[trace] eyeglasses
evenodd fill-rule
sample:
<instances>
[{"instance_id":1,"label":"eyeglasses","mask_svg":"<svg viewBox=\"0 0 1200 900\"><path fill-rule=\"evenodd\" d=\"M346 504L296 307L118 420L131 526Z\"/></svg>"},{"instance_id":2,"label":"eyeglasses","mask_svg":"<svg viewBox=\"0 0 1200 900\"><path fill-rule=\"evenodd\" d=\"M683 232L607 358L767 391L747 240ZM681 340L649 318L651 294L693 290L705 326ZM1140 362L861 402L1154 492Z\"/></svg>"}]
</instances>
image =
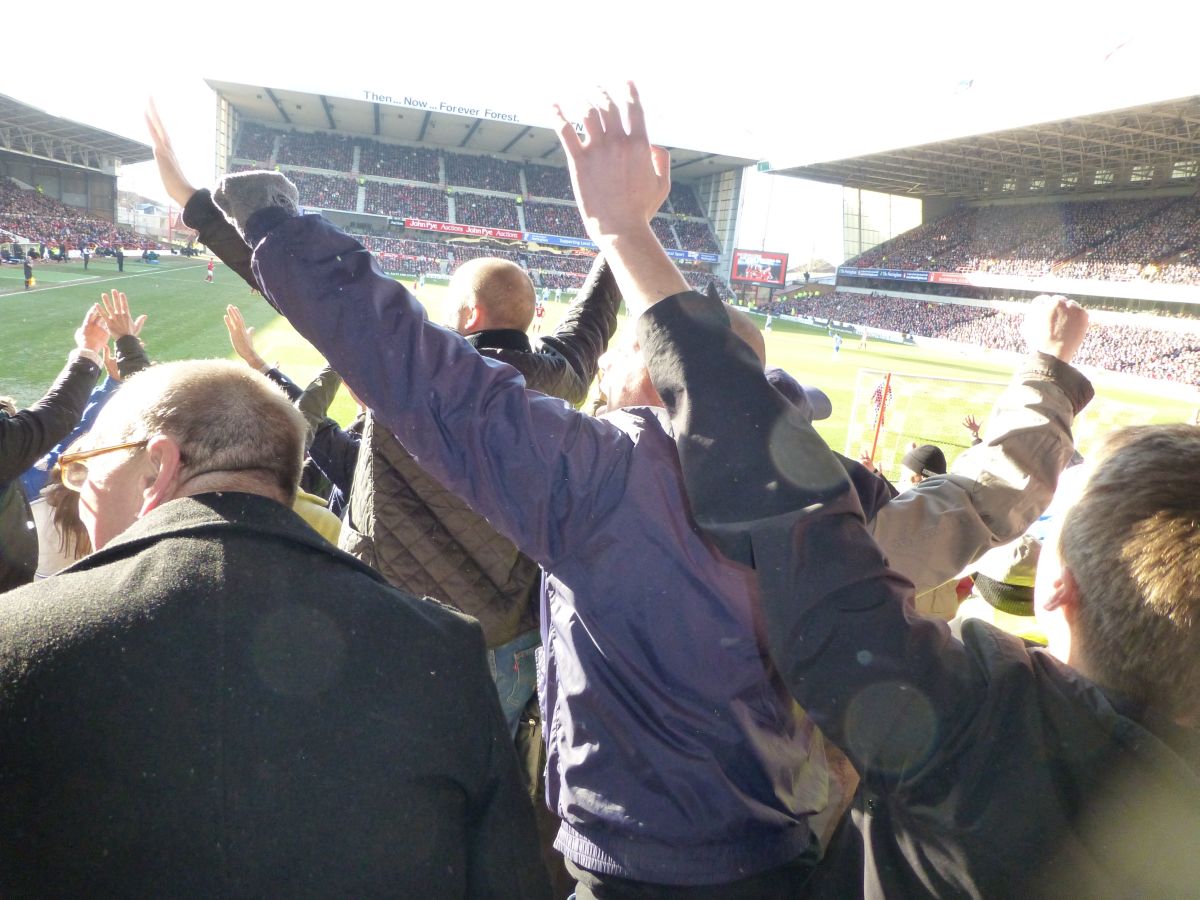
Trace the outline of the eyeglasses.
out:
<instances>
[{"instance_id":1,"label":"eyeglasses","mask_svg":"<svg viewBox=\"0 0 1200 900\"><path fill-rule=\"evenodd\" d=\"M84 461L103 454L127 449L142 448L148 445L149 439L129 442L111 446L64 454L59 457L57 464L59 468L61 480L64 486L76 492L80 491L88 476L88 467Z\"/></svg>"}]
</instances>

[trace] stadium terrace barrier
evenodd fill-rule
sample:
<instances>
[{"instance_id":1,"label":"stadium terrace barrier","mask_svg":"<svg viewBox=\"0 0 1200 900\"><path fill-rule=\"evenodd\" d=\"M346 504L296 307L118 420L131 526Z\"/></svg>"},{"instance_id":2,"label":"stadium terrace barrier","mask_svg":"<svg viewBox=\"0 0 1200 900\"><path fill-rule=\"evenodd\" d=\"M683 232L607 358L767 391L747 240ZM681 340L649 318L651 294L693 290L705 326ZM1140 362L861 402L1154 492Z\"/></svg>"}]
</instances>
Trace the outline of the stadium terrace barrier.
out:
<instances>
[{"instance_id":1,"label":"stadium terrace barrier","mask_svg":"<svg viewBox=\"0 0 1200 900\"><path fill-rule=\"evenodd\" d=\"M938 272L902 270L882 268L859 268L842 266L837 269L838 276L914 282L920 282L1049 293L1078 294L1119 299L1148 300L1200 304L1200 289L1195 285L1154 283L1142 281L1119 282L1090 279L1063 278L1050 275L1036 277L998 274L983 272Z\"/></svg>"}]
</instances>

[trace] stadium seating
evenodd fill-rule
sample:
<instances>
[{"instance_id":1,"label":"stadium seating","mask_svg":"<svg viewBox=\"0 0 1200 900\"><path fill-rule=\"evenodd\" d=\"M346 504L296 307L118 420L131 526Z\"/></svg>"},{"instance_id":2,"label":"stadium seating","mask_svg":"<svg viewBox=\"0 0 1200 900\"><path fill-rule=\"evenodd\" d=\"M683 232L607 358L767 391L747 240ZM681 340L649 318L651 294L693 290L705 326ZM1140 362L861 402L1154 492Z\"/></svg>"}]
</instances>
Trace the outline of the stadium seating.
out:
<instances>
[{"instance_id":1,"label":"stadium seating","mask_svg":"<svg viewBox=\"0 0 1200 900\"><path fill-rule=\"evenodd\" d=\"M455 219L457 223L495 228L520 229L520 224L515 203L513 199L462 191L456 191L454 195L455 205Z\"/></svg>"},{"instance_id":2,"label":"stadium seating","mask_svg":"<svg viewBox=\"0 0 1200 900\"><path fill-rule=\"evenodd\" d=\"M439 154L433 149L421 147L414 148L384 143L368 139L359 139L360 152L359 173L365 176L381 176L436 184L440 182Z\"/></svg>"},{"instance_id":3,"label":"stadium seating","mask_svg":"<svg viewBox=\"0 0 1200 900\"><path fill-rule=\"evenodd\" d=\"M573 201L574 197L569 174L566 169L530 164L524 166L527 189L530 196L553 198Z\"/></svg>"},{"instance_id":4,"label":"stadium seating","mask_svg":"<svg viewBox=\"0 0 1200 900\"><path fill-rule=\"evenodd\" d=\"M1026 346L1020 330L1021 317L990 308L951 303L939 303L878 295L847 292L834 292L819 297L778 302L770 310L774 313L802 315L929 337L940 338L999 350L1023 352ZM1092 323L1076 362L1125 373L1200 385L1200 335L1125 324Z\"/></svg>"},{"instance_id":5,"label":"stadium seating","mask_svg":"<svg viewBox=\"0 0 1200 900\"><path fill-rule=\"evenodd\" d=\"M710 227L707 222L686 221L677 221L674 226L682 249L701 252L718 253L719 249Z\"/></svg>"},{"instance_id":6,"label":"stadium seating","mask_svg":"<svg viewBox=\"0 0 1200 900\"><path fill-rule=\"evenodd\" d=\"M357 185L352 179L329 175L289 170L284 172L296 185L302 205L325 209L355 211L357 202Z\"/></svg>"},{"instance_id":7,"label":"stadium seating","mask_svg":"<svg viewBox=\"0 0 1200 900\"><path fill-rule=\"evenodd\" d=\"M573 206L554 204L526 203L524 212L527 229L534 232L583 238L588 238L577 209Z\"/></svg>"},{"instance_id":8,"label":"stadium seating","mask_svg":"<svg viewBox=\"0 0 1200 900\"><path fill-rule=\"evenodd\" d=\"M446 181L448 185L477 188L516 194L520 192L519 165L515 162L488 157L448 153L445 155Z\"/></svg>"},{"instance_id":9,"label":"stadium seating","mask_svg":"<svg viewBox=\"0 0 1200 900\"><path fill-rule=\"evenodd\" d=\"M1176 267L1177 257L1200 249L1200 198L1189 197L1172 199L1113 200L961 209L903 234L845 263L853 267L996 273L1034 277L1052 275L1070 278L1122 281L1140 280L1191 283L1196 274L1188 263Z\"/></svg>"},{"instance_id":10,"label":"stadium seating","mask_svg":"<svg viewBox=\"0 0 1200 900\"><path fill-rule=\"evenodd\" d=\"M676 183L671 186L669 197L670 204L675 213L700 218L704 217L699 204L691 187L680 183Z\"/></svg>"},{"instance_id":11,"label":"stadium seating","mask_svg":"<svg viewBox=\"0 0 1200 900\"><path fill-rule=\"evenodd\" d=\"M260 167L269 164L272 159L276 137L282 133L253 122L244 122L239 129L233 156L255 161L261 164Z\"/></svg>"},{"instance_id":12,"label":"stadium seating","mask_svg":"<svg viewBox=\"0 0 1200 900\"><path fill-rule=\"evenodd\" d=\"M348 173L352 171L354 151L354 142L348 136L326 132L293 132L285 133L280 142L278 160L280 164L310 167Z\"/></svg>"},{"instance_id":13,"label":"stadium seating","mask_svg":"<svg viewBox=\"0 0 1200 900\"><path fill-rule=\"evenodd\" d=\"M449 220L448 204L445 193L439 190L371 180L367 180L364 212L397 217L411 217L445 221Z\"/></svg>"},{"instance_id":14,"label":"stadium seating","mask_svg":"<svg viewBox=\"0 0 1200 900\"><path fill-rule=\"evenodd\" d=\"M44 244L53 249L62 244L68 250L78 250L85 244L94 244L100 247L117 246L158 248L158 243L147 240L130 229L117 226L108 221L87 215L79 210L34 190L22 189L8 179L0 179L0 243L17 236L29 243Z\"/></svg>"}]
</instances>

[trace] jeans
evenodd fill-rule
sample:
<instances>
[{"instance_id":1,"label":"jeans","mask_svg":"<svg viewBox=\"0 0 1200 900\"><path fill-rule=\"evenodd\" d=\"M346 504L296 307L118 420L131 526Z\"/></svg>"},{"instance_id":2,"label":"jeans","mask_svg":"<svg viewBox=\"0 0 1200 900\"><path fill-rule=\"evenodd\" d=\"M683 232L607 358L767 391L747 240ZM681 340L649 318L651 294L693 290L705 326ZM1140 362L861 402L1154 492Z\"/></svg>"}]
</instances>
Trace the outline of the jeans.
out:
<instances>
[{"instance_id":1,"label":"jeans","mask_svg":"<svg viewBox=\"0 0 1200 900\"><path fill-rule=\"evenodd\" d=\"M540 645L540 632L536 628L519 636L508 643L488 651L489 668L496 686L500 701L511 735L515 739L522 711L536 691L536 652Z\"/></svg>"}]
</instances>

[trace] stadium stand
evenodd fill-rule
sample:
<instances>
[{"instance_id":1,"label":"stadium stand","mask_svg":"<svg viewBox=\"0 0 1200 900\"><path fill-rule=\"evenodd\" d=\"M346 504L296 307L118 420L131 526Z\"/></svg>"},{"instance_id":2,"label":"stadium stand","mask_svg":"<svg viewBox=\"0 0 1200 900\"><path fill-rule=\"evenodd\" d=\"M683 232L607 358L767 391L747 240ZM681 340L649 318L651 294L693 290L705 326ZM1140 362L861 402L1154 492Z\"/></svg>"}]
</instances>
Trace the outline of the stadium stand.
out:
<instances>
[{"instance_id":1,"label":"stadium stand","mask_svg":"<svg viewBox=\"0 0 1200 900\"><path fill-rule=\"evenodd\" d=\"M446 153L445 157L446 173L446 181L448 185L477 188L516 194L520 192L519 165L513 161L498 159L493 157Z\"/></svg>"},{"instance_id":2,"label":"stadium stand","mask_svg":"<svg viewBox=\"0 0 1200 900\"><path fill-rule=\"evenodd\" d=\"M372 180L367 180L364 212L374 214L401 217L412 217L448 221L449 217L447 200L444 191Z\"/></svg>"},{"instance_id":3,"label":"stadium stand","mask_svg":"<svg viewBox=\"0 0 1200 900\"><path fill-rule=\"evenodd\" d=\"M146 240L131 229L119 227L110 222L81 214L80 211L31 189L23 189L7 178L0 181L0 242L17 239L25 243L44 244L57 248L60 243L69 251L79 249L86 244L94 244L100 247L121 246L142 246ZM146 245L155 249L158 243L150 242Z\"/></svg>"},{"instance_id":4,"label":"stadium stand","mask_svg":"<svg viewBox=\"0 0 1200 900\"><path fill-rule=\"evenodd\" d=\"M287 170L284 174L296 184L302 205L326 209L355 211L357 198L357 186L353 180L344 177L291 170Z\"/></svg>"},{"instance_id":5,"label":"stadium stand","mask_svg":"<svg viewBox=\"0 0 1200 900\"><path fill-rule=\"evenodd\" d=\"M654 232L664 247L671 249L678 249L679 245L671 226L671 222L662 216L654 216L651 221L651 225Z\"/></svg>"},{"instance_id":6,"label":"stadium stand","mask_svg":"<svg viewBox=\"0 0 1200 900\"><path fill-rule=\"evenodd\" d=\"M1019 352L1026 346L1020 331L1021 317L994 309L955 303L938 303L882 295L838 291L818 297L778 302L769 309L772 313L806 316L933 338L939 338L999 350ZM1153 378L1200 384L1200 335L1124 324L1093 323L1077 357L1081 364ZM764 304L759 311L769 311Z\"/></svg>"},{"instance_id":7,"label":"stadium stand","mask_svg":"<svg viewBox=\"0 0 1200 900\"><path fill-rule=\"evenodd\" d=\"M669 198L670 204L675 213L698 218L703 218L703 213L691 187L680 183L674 183L671 187Z\"/></svg>"},{"instance_id":8,"label":"stadium stand","mask_svg":"<svg viewBox=\"0 0 1200 900\"><path fill-rule=\"evenodd\" d=\"M1200 198L1187 197L1171 199L1102 200L959 209L936 221L927 223L846 262L847 266L866 268L885 266L889 269L999 273L1034 277L1052 275L1071 278L1122 281L1169 281L1188 284L1195 275L1188 264L1172 269L1178 255L1200 250Z\"/></svg>"},{"instance_id":9,"label":"stadium stand","mask_svg":"<svg viewBox=\"0 0 1200 900\"><path fill-rule=\"evenodd\" d=\"M441 182L439 154L430 148L401 146L368 139L359 139L360 154L359 171L363 176L381 176L437 184Z\"/></svg>"},{"instance_id":10,"label":"stadium stand","mask_svg":"<svg viewBox=\"0 0 1200 900\"><path fill-rule=\"evenodd\" d=\"M674 226L682 249L702 252L719 253L719 248L708 223L693 221L677 221Z\"/></svg>"},{"instance_id":11,"label":"stadium stand","mask_svg":"<svg viewBox=\"0 0 1200 900\"><path fill-rule=\"evenodd\" d=\"M582 221L576 208L572 206L555 204L527 203L524 209L525 220L527 229L535 232L583 238L587 237Z\"/></svg>"},{"instance_id":12,"label":"stadium stand","mask_svg":"<svg viewBox=\"0 0 1200 900\"><path fill-rule=\"evenodd\" d=\"M573 191L570 180L569 173L564 169L531 164L526 164L524 168L528 192L531 196L552 198L573 201Z\"/></svg>"},{"instance_id":13,"label":"stadium stand","mask_svg":"<svg viewBox=\"0 0 1200 900\"><path fill-rule=\"evenodd\" d=\"M234 156L255 161L265 165L272 161L274 155L275 139L284 133L266 127L254 122L250 121L243 123L239 131Z\"/></svg>"},{"instance_id":14,"label":"stadium stand","mask_svg":"<svg viewBox=\"0 0 1200 900\"><path fill-rule=\"evenodd\" d=\"M293 131L283 135L280 141L278 156L278 163L286 165L296 165L348 173L352 172L354 152L354 141L348 136L326 132L299 132Z\"/></svg>"},{"instance_id":15,"label":"stadium stand","mask_svg":"<svg viewBox=\"0 0 1200 900\"><path fill-rule=\"evenodd\" d=\"M511 229L520 229L520 224L516 207L512 199L461 191L454 193L455 203L455 219L457 223L462 224Z\"/></svg>"}]
</instances>

